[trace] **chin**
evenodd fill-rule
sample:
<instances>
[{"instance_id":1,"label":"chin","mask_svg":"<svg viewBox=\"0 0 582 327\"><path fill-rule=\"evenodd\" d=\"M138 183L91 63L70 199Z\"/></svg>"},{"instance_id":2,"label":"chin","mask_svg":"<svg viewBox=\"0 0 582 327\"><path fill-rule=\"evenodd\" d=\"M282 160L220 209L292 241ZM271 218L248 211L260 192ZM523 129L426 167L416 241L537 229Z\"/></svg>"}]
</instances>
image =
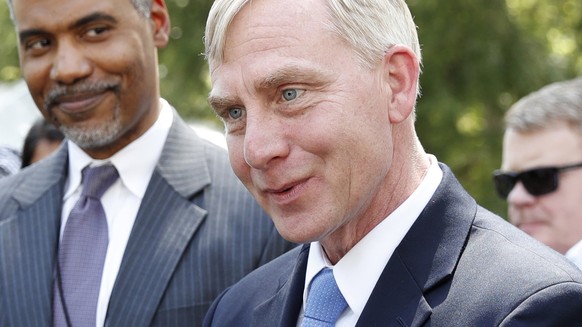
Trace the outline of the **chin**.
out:
<instances>
[{"instance_id":1,"label":"chin","mask_svg":"<svg viewBox=\"0 0 582 327\"><path fill-rule=\"evenodd\" d=\"M273 219L276 227L282 237L291 242L296 243L309 243L320 240L323 233L311 226L307 223L303 223L296 219L291 219L289 217L279 220Z\"/></svg>"},{"instance_id":2,"label":"chin","mask_svg":"<svg viewBox=\"0 0 582 327\"><path fill-rule=\"evenodd\" d=\"M61 126L61 130L66 137L83 149L98 149L106 147L116 142L119 138L122 128L121 123L114 121L103 125L99 128L92 127L92 129L68 127Z\"/></svg>"}]
</instances>

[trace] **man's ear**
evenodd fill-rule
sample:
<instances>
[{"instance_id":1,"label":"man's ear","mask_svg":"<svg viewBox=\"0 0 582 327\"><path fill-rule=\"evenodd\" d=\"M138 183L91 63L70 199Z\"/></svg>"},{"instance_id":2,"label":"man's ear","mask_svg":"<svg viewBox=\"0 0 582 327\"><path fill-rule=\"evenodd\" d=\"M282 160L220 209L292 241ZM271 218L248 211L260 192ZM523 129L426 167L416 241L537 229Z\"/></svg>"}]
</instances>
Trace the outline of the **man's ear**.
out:
<instances>
[{"instance_id":1,"label":"man's ear","mask_svg":"<svg viewBox=\"0 0 582 327\"><path fill-rule=\"evenodd\" d=\"M402 45L394 45L384 54L384 70L383 74L385 84L391 91L389 116L390 122L394 124L399 123L407 119L413 112L417 97L417 88L419 75L420 71L418 59L411 49Z\"/></svg>"},{"instance_id":2,"label":"man's ear","mask_svg":"<svg viewBox=\"0 0 582 327\"><path fill-rule=\"evenodd\" d=\"M166 6L164 0L152 0L150 19L154 25L154 44L159 48L163 48L168 44L169 38L170 28L171 26L169 13Z\"/></svg>"}]
</instances>

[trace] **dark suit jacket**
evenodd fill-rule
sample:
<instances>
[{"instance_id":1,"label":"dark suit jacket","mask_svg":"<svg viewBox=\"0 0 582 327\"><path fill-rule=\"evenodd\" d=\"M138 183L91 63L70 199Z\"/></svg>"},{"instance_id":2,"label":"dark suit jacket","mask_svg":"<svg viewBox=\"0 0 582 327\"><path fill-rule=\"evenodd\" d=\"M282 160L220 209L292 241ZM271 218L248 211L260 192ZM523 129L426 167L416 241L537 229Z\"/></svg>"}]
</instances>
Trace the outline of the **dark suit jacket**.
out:
<instances>
[{"instance_id":1,"label":"dark suit jacket","mask_svg":"<svg viewBox=\"0 0 582 327\"><path fill-rule=\"evenodd\" d=\"M259 207L233 173L225 150L197 137L189 127L174 113L174 120L160 159L152 176L137 216L110 299L106 321L106 326L196 326L201 324L204 315L212 301L220 292L256 268L290 248L290 244L282 240L270 220ZM52 319L51 303L52 299L54 263L68 162L68 153L66 143L56 154L20 173L0 180L0 326L50 326Z\"/></svg>"},{"instance_id":2,"label":"dark suit jacket","mask_svg":"<svg viewBox=\"0 0 582 327\"><path fill-rule=\"evenodd\" d=\"M443 180L427 206L392 255L373 291L356 326L430 326L434 327L549 326L563 327L582 326L582 273L557 253L526 235L502 219L480 207L462 188L448 168L441 166L444 172ZM302 296L309 246L288 253L255 271L220 296L210 309L205 321L205 326L280 326L295 327L302 303Z\"/></svg>"}]
</instances>

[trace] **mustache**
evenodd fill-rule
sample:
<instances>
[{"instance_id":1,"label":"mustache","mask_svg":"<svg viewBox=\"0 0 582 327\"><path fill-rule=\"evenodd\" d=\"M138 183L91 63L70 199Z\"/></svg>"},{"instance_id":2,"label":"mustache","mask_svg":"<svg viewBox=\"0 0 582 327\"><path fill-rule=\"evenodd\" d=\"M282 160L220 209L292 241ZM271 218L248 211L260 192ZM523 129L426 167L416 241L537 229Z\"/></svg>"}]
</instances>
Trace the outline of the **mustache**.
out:
<instances>
[{"instance_id":1,"label":"mustache","mask_svg":"<svg viewBox=\"0 0 582 327\"><path fill-rule=\"evenodd\" d=\"M47 111L53 106L59 103L61 101L59 99L64 96L74 96L87 93L97 93L104 92L110 90L118 92L120 88L119 84L115 82L105 82L102 81L98 82L84 82L79 84L69 85L58 85L52 88L48 93L46 97L44 102L44 106Z\"/></svg>"}]
</instances>

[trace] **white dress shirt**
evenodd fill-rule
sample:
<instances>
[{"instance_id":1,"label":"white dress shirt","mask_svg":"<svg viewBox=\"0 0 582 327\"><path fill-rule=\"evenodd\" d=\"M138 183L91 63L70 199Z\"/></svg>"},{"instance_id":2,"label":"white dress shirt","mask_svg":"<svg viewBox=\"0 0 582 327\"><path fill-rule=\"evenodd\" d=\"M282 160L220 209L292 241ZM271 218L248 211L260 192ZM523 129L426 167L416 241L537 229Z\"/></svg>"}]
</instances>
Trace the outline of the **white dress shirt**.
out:
<instances>
[{"instance_id":1,"label":"white dress shirt","mask_svg":"<svg viewBox=\"0 0 582 327\"><path fill-rule=\"evenodd\" d=\"M575 264L578 268L582 269L582 240L581 240L577 243L565 253L566 258L567 258Z\"/></svg>"},{"instance_id":2,"label":"white dress shirt","mask_svg":"<svg viewBox=\"0 0 582 327\"><path fill-rule=\"evenodd\" d=\"M107 163L114 164L119 174L119 178L104 194L101 199L107 219L109 238L109 242L104 264L97 310L96 327L103 327L110 297L120 266L127 243L143 198L153 172L159 159L173 120L173 110L165 100L160 99L161 110L157 120L152 127L137 139L106 160L94 160L73 142L68 141L69 161L69 173L64 193L61 230L61 238L70 212L81 194L81 170L88 165L98 166Z\"/></svg>"},{"instance_id":3,"label":"white dress shirt","mask_svg":"<svg viewBox=\"0 0 582 327\"><path fill-rule=\"evenodd\" d=\"M435 157L429 154L431 164L423 180L418 187L403 203L353 247L335 266L331 265L318 241L311 243L306 272L305 286L303 298L303 305L297 325L301 325L310 282L322 268L327 267L332 269L339 288L349 306L336 322L336 326L341 327L355 326L380 276L393 253L427 204L442 180L442 172Z\"/></svg>"}]
</instances>

